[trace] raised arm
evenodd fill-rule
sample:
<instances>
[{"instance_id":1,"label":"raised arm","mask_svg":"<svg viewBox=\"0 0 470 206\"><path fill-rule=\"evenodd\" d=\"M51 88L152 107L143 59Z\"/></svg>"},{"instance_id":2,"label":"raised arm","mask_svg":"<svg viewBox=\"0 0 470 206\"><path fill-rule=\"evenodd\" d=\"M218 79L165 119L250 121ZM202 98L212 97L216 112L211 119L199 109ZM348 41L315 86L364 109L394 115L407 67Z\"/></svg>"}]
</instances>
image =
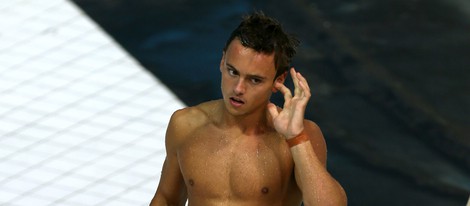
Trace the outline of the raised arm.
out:
<instances>
[{"instance_id":1,"label":"raised arm","mask_svg":"<svg viewBox=\"0 0 470 206\"><path fill-rule=\"evenodd\" d=\"M322 134L319 127L314 123L309 121L305 121L304 133L308 136L309 141L307 141L291 147L291 151L295 164L295 176L297 184L302 192L303 196L304 205L308 206L317 205L329 205L336 206L347 205L347 198L345 192L341 186L329 173L326 168L326 145Z\"/></svg>"},{"instance_id":2,"label":"raised arm","mask_svg":"<svg viewBox=\"0 0 470 206\"><path fill-rule=\"evenodd\" d=\"M150 206L171 206L169 205L181 206L185 205L187 198L187 192L186 188L180 169L177 157L177 148L181 141L182 137L181 130L176 130L178 124L182 124L180 122L181 116L183 116L181 111L176 111L172 116L170 120L169 125L167 129L165 140L166 150L166 157L163 166L160 181L155 195L150 204Z\"/></svg>"},{"instance_id":3,"label":"raised arm","mask_svg":"<svg viewBox=\"0 0 470 206\"><path fill-rule=\"evenodd\" d=\"M303 201L305 206L320 205L332 205L336 206L347 205L347 197L342 187L329 173L326 168L326 145L322 133L316 124L310 121L303 120L306 106L311 96L309 87L306 79L292 68L290 72L295 87L293 96L291 92L287 87L280 83L276 83L275 87L283 93L285 101L281 112L271 102L268 106L269 111L273 119L274 125L277 131L285 136L287 141L291 143L291 151L295 165L295 174L296 182L302 193Z\"/></svg>"}]
</instances>

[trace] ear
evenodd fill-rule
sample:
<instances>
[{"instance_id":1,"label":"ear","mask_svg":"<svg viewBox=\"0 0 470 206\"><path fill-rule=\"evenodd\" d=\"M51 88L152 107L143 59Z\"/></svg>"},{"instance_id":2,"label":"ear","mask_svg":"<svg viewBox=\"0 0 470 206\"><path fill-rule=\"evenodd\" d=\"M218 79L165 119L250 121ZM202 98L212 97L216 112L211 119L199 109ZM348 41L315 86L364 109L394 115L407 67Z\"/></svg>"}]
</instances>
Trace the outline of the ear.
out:
<instances>
[{"instance_id":1,"label":"ear","mask_svg":"<svg viewBox=\"0 0 470 206\"><path fill-rule=\"evenodd\" d=\"M287 71L277 77L273 83L272 92L274 92L274 93L278 91L275 86L276 81L277 82L283 84L284 84L285 80L287 76Z\"/></svg>"},{"instance_id":2,"label":"ear","mask_svg":"<svg viewBox=\"0 0 470 206\"><path fill-rule=\"evenodd\" d=\"M225 64L225 51L223 51L222 56L220 62L219 69L221 73L222 71L222 69Z\"/></svg>"}]
</instances>

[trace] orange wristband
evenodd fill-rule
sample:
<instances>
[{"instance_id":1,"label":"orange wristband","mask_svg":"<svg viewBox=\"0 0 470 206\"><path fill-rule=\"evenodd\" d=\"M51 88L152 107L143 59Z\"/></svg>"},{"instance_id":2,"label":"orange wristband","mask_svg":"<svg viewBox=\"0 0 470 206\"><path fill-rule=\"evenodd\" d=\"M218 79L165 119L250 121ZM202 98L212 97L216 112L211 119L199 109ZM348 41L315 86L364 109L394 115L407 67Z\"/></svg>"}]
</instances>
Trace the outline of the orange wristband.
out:
<instances>
[{"instance_id":1,"label":"orange wristband","mask_svg":"<svg viewBox=\"0 0 470 206\"><path fill-rule=\"evenodd\" d=\"M300 134L293 138L287 139L286 141L289 147L291 148L295 146L304 142L309 141L308 135L304 133L304 131L303 130Z\"/></svg>"}]
</instances>

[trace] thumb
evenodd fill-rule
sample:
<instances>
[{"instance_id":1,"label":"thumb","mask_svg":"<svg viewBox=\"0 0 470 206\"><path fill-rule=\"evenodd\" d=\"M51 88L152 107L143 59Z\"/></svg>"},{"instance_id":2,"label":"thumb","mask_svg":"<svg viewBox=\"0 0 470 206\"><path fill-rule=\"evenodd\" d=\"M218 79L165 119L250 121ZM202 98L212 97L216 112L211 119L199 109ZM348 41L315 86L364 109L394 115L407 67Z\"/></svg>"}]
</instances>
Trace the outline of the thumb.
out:
<instances>
[{"instance_id":1,"label":"thumb","mask_svg":"<svg viewBox=\"0 0 470 206\"><path fill-rule=\"evenodd\" d=\"M278 109L277 111L277 106L274 104L270 102L270 104L269 102L267 106L268 110L268 111L273 119L277 117L279 114Z\"/></svg>"}]
</instances>

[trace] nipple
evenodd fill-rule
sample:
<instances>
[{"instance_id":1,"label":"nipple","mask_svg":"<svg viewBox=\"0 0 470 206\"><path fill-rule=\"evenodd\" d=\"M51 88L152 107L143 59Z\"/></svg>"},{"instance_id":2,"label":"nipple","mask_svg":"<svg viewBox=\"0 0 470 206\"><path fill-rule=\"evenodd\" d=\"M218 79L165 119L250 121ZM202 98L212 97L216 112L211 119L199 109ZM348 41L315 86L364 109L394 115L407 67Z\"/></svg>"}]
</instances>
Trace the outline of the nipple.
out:
<instances>
[{"instance_id":1,"label":"nipple","mask_svg":"<svg viewBox=\"0 0 470 206\"><path fill-rule=\"evenodd\" d=\"M269 193L269 189L267 187L263 187L261 191L263 194L268 194Z\"/></svg>"},{"instance_id":2,"label":"nipple","mask_svg":"<svg viewBox=\"0 0 470 206\"><path fill-rule=\"evenodd\" d=\"M189 183L190 186L193 186L194 184L194 180L193 179L189 179L188 183Z\"/></svg>"}]
</instances>

